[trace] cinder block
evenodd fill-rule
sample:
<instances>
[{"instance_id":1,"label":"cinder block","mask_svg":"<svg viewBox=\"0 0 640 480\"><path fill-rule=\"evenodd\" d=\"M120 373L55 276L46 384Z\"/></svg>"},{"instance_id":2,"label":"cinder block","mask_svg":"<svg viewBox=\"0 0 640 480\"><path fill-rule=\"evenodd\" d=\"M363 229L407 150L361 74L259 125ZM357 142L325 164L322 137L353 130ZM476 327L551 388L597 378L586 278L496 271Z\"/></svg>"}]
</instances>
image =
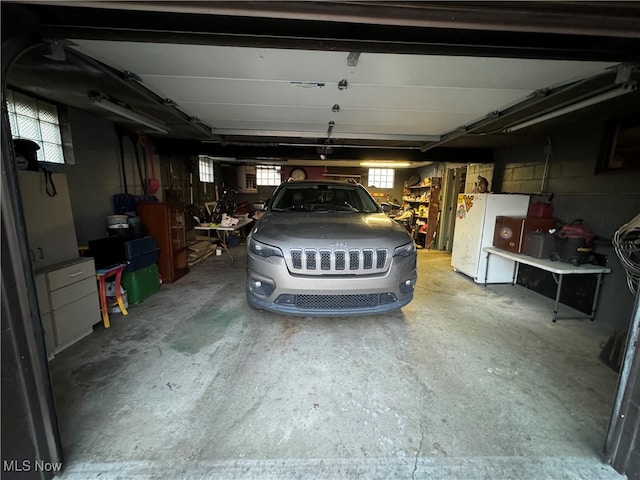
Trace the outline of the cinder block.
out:
<instances>
[{"instance_id":1,"label":"cinder block","mask_svg":"<svg viewBox=\"0 0 640 480\"><path fill-rule=\"evenodd\" d=\"M534 167L534 178L537 178L542 179L544 175L545 165L544 163L539 163L541 164L536 164Z\"/></svg>"},{"instance_id":2,"label":"cinder block","mask_svg":"<svg viewBox=\"0 0 640 480\"><path fill-rule=\"evenodd\" d=\"M562 177L583 176L593 176L594 170L594 166L593 162L561 162L562 168Z\"/></svg>"},{"instance_id":3,"label":"cinder block","mask_svg":"<svg viewBox=\"0 0 640 480\"><path fill-rule=\"evenodd\" d=\"M527 167L522 167L514 169L512 178L515 180L529 180L534 178L534 167L531 166Z\"/></svg>"}]
</instances>

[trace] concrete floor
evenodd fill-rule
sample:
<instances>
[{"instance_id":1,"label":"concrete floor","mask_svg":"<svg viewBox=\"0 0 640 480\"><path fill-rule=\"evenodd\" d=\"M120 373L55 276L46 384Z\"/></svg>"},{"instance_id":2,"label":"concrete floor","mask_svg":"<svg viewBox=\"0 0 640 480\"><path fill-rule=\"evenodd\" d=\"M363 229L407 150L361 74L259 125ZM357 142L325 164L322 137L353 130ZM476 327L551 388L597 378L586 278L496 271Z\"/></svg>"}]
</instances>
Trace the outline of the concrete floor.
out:
<instances>
[{"instance_id":1,"label":"concrete floor","mask_svg":"<svg viewBox=\"0 0 640 480\"><path fill-rule=\"evenodd\" d=\"M210 257L187 275L130 310L129 316L112 315L112 329L96 326L93 334L60 354L50 364L57 403L66 469L61 479L336 479L545 479L624 479L600 460L618 375L598 361L600 345L610 333L600 325L586 321L551 322L552 301L519 286L495 285L485 288L451 269L448 253L419 250L419 279L415 300L401 311L387 316L347 318L289 318L248 309L244 296L244 246L231 249L237 261L232 265L227 254Z\"/></svg>"}]
</instances>

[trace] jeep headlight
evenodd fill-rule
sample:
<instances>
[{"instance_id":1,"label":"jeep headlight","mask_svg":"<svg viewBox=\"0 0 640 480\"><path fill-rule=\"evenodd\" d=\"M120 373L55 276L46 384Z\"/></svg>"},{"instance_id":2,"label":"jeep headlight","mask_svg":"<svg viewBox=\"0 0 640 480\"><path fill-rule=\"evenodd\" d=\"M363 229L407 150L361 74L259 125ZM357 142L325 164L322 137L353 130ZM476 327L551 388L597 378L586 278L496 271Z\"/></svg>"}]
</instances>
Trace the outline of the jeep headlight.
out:
<instances>
[{"instance_id":1,"label":"jeep headlight","mask_svg":"<svg viewBox=\"0 0 640 480\"><path fill-rule=\"evenodd\" d=\"M262 257L266 258L274 256L279 257L283 257L282 252L277 248L257 241L250 236L249 245L250 251L255 254Z\"/></svg>"},{"instance_id":2,"label":"jeep headlight","mask_svg":"<svg viewBox=\"0 0 640 480\"><path fill-rule=\"evenodd\" d=\"M406 244L399 247L395 248L393 255L395 258L395 256L399 256L408 257L416 253L416 249L414 241Z\"/></svg>"}]
</instances>

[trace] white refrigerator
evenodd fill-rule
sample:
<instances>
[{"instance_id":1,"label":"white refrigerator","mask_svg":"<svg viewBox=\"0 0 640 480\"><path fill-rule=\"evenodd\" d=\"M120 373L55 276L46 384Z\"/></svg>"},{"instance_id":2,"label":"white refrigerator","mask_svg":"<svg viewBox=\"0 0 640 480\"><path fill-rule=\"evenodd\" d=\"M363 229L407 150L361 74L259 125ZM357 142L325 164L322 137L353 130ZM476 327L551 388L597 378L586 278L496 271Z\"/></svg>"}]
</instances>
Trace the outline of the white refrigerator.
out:
<instances>
[{"instance_id":1,"label":"white refrigerator","mask_svg":"<svg viewBox=\"0 0 640 480\"><path fill-rule=\"evenodd\" d=\"M529 195L520 195L483 193L479 194L459 194L458 198L451 260L451 264L454 269L472 278L477 283L485 283L486 254L483 250L484 247L492 246L496 220L496 216L526 216L529 204ZM513 276L514 262L495 255L491 256L487 278L487 283L511 283Z\"/></svg>"}]
</instances>

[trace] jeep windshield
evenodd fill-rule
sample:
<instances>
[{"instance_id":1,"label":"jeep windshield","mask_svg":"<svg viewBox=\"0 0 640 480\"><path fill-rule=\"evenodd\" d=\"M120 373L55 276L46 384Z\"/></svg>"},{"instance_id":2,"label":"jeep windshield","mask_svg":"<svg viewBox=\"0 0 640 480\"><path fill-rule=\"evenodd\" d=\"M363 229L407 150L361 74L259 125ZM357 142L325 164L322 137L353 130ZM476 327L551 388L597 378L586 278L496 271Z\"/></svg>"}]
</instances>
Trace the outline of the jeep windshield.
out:
<instances>
[{"instance_id":1,"label":"jeep windshield","mask_svg":"<svg viewBox=\"0 0 640 480\"><path fill-rule=\"evenodd\" d=\"M270 210L274 212L341 212L364 213L377 213L381 211L379 207L364 188L354 185L301 184L282 185L271 204Z\"/></svg>"}]
</instances>

